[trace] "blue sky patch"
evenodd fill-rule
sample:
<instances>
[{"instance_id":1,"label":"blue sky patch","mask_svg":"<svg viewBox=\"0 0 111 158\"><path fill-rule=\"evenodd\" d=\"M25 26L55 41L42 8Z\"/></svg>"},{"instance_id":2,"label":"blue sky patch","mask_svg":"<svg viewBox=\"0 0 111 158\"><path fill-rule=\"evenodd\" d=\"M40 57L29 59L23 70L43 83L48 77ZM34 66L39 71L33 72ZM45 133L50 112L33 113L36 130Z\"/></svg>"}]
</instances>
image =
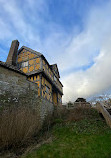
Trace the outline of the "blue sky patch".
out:
<instances>
[{"instance_id":1,"label":"blue sky patch","mask_svg":"<svg viewBox=\"0 0 111 158\"><path fill-rule=\"evenodd\" d=\"M23 0L9 0L11 1L4 0L0 0L0 60L5 61L7 57L10 47L12 40L18 39L20 43L20 47L24 45L32 49L43 53L51 65L52 64L57 63L60 71L60 75L64 85L64 92L65 100L71 99L78 96L90 96L103 91L109 87L111 87L110 83L111 77L106 75L110 75L110 67L111 67L109 59L111 58L110 54L111 32L111 17L110 19L111 11L111 0ZM83 80L79 80L76 75L78 72L78 76L80 71L82 71L82 75ZM70 77L70 74L73 74L73 80L71 77L69 83L68 77ZM99 84L104 79L104 83L100 88ZM71 91L72 85L74 86L75 91ZM100 57L95 60L99 53ZM93 67L94 63L97 66ZM90 70L91 66L94 69ZM84 94L84 89L86 90ZM88 72L88 68L89 70L89 75Z\"/></svg>"}]
</instances>

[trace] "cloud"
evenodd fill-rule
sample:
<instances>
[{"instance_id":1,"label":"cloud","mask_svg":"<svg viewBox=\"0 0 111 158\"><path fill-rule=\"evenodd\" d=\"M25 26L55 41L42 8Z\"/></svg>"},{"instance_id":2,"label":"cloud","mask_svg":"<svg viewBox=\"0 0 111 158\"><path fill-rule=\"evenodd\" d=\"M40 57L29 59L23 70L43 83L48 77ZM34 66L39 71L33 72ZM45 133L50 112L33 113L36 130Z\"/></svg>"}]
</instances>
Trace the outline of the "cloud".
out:
<instances>
[{"instance_id":1,"label":"cloud","mask_svg":"<svg viewBox=\"0 0 111 158\"><path fill-rule=\"evenodd\" d=\"M91 11L86 23L85 30L75 38L72 41L68 49L70 50L69 57L70 58L65 59L69 64L67 68L67 63L63 68L69 69L70 67L74 67L84 64L82 65L86 64L92 60L94 61L94 64L89 68L85 71L81 70L77 72L73 72L62 79L64 86L64 101L68 101L70 100L74 101L77 97L89 97L98 94L100 94L107 90L111 89L111 60L110 62L111 54L111 29L110 31L111 25L111 21L110 17L111 13L111 2L109 2L109 3L101 8L93 8ZM96 50L99 50L99 54L96 54Z\"/></svg>"},{"instance_id":2,"label":"cloud","mask_svg":"<svg viewBox=\"0 0 111 158\"><path fill-rule=\"evenodd\" d=\"M31 45L35 47L35 43L39 45L37 46L40 47L41 46L41 42L39 32L41 30L37 30L37 27L42 24L42 19L40 18L40 14L42 14L43 10L45 11L47 10L46 7L44 0L38 1L37 2L33 0L31 1L25 1L24 3L21 1L17 1L11 0L7 2L7 0L0 0L0 14L1 12L0 21L0 30L3 30L1 31L0 32L0 41L1 43L7 39L16 39L16 38L20 39L22 45L24 43L27 45ZM34 23L32 22L35 21ZM38 37L37 35L38 33ZM5 44L7 44L6 42Z\"/></svg>"},{"instance_id":3,"label":"cloud","mask_svg":"<svg viewBox=\"0 0 111 158\"><path fill-rule=\"evenodd\" d=\"M93 7L88 8L87 12L82 12L82 4L78 14L80 14L82 25L83 25L81 30L81 24L75 25L71 27L70 31L66 31L64 24L55 23L55 19L52 19L50 9L50 0L27 0L21 1L11 0L7 2L7 0L0 0L0 49L0 60L6 61L5 60L12 40L17 38L20 42L20 46L25 45L42 53L43 53L50 63L57 63L59 67L60 72L62 81L64 86L64 96L63 101L66 102L70 100L73 101L78 97L89 97L103 92L111 88L111 75L110 71L111 64L110 60L111 54L111 45L110 47L111 39L111 30L110 32L111 24L111 17L110 19L111 11L111 1L104 2L99 6L94 5ZM77 5L77 0L75 0L75 4ZM78 20L73 18L72 18L72 20ZM61 12L61 6L59 6ZM68 12L70 9L68 6ZM69 11L68 16L70 17ZM73 15L73 12L70 13ZM86 6L90 6L89 4ZM67 6L65 9L67 10Z\"/></svg>"}]
</instances>

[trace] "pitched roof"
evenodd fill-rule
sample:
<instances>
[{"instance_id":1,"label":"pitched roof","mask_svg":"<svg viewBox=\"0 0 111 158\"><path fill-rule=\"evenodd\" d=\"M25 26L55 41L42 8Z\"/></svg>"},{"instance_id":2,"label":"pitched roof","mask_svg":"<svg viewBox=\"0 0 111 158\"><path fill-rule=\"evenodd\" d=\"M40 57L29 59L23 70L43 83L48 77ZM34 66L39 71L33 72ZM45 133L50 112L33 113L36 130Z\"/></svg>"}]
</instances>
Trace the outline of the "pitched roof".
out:
<instances>
[{"instance_id":1,"label":"pitched roof","mask_svg":"<svg viewBox=\"0 0 111 158\"><path fill-rule=\"evenodd\" d=\"M41 57L47 62L48 65L52 70L54 74L54 71L57 72L58 77L60 78L60 76L57 64L52 64L51 66L43 54L39 52L35 51L32 49L25 46L23 46L18 50L18 54L24 49L31 52L32 53L33 53ZM29 73L26 75L30 75L35 73L33 72ZM35 72L37 73L38 72L39 74L39 71ZM61 82L60 82L62 86L63 86Z\"/></svg>"},{"instance_id":2,"label":"pitched roof","mask_svg":"<svg viewBox=\"0 0 111 158\"><path fill-rule=\"evenodd\" d=\"M46 73L44 70L37 70L35 71L34 71L26 73L28 75L26 76L31 76L32 75L42 73L46 75L44 76L47 76L51 81L51 79ZM59 82L63 88L63 85L59 79Z\"/></svg>"},{"instance_id":3,"label":"pitched roof","mask_svg":"<svg viewBox=\"0 0 111 158\"><path fill-rule=\"evenodd\" d=\"M86 99L84 98L76 98L78 99L74 102L86 102Z\"/></svg>"},{"instance_id":4,"label":"pitched roof","mask_svg":"<svg viewBox=\"0 0 111 158\"><path fill-rule=\"evenodd\" d=\"M23 46L18 50L18 54L24 49L33 53L39 56L41 56L44 55L39 52L35 51L32 49L25 46Z\"/></svg>"},{"instance_id":5,"label":"pitched roof","mask_svg":"<svg viewBox=\"0 0 111 158\"><path fill-rule=\"evenodd\" d=\"M24 49L33 53L44 58L44 59L52 70L56 70L57 68L57 73L60 79L60 76L57 64L52 64L51 66L43 54L32 49L25 46L23 46L18 50L18 54Z\"/></svg>"},{"instance_id":6,"label":"pitched roof","mask_svg":"<svg viewBox=\"0 0 111 158\"><path fill-rule=\"evenodd\" d=\"M52 68L51 69L56 72L59 78L60 78L60 76L57 64L53 64L49 66Z\"/></svg>"},{"instance_id":7,"label":"pitched roof","mask_svg":"<svg viewBox=\"0 0 111 158\"><path fill-rule=\"evenodd\" d=\"M27 76L30 76L41 73L47 78L49 82L51 82L52 85L57 89L59 90L57 91L61 92L59 93L63 95L63 92L59 89L57 85L48 75L45 71L41 70L38 70L34 71L27 73ZM63 88L63 86L62 83L59 81L59 82Z\"/></svg>"},{"instance_id":8,"label":"pitched roof","mask_svg":"<svg viewBox=\"0 0 111 158\"><path fill-rule=\"evenodd\" d=\"M50 65L43 54L32 49L25 46L23 46L18 50L18 54L24 49L31 52L32 53L33 53L44 58L44 59L47 63L49 65L50 67Z\"/></svg>"}]
</instances>

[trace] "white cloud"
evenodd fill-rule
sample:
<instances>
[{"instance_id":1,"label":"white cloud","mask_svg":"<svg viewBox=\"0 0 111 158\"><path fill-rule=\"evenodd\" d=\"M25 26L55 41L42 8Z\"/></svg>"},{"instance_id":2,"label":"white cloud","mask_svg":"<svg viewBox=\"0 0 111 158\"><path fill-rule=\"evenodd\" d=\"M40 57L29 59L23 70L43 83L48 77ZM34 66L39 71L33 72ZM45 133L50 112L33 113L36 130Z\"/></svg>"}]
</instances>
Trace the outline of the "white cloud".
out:
<instances>
[{"instance_id":1,"label":"white cloud","mask_svg":"<svg viewBox=\"0 0 111 158\"><path fill-rule=\"evenodd\" d=\"M101 93L105 90L108 90L111 86L111 69L110 71L111 64L110 60L111 56L111 17L110 19L111 13L111 1L107 3L104 6L92 8L87 16L83 18L84 24L84 28L82 32L78 32L78 28L74 28L73 30L77 30L69 34L65 31L63 27L51 21L46 20L49 13L47 1L43 0L28 0L24 3L19 4L20 1L11 0L7 2L7 0L0 0L0 43L9 47L9 43L14 39L18 38L21 45L25 45L33 49L43 52L46 57L50 63L54 63L54 62L58 63L60 71L63 75L64 71L68 75L61 78L64 86L64 101L74 100L78 97L82 96L83 97L88 97L96 94ZM94 60L94 65L85 71L79 70L81 71L71 72L71 69L73 69L87 65L91 63ZM43 26L45 26L47 36L41 38L41 34ZM5 54L0 54L2 56L1 60L5 58L6 54L4 52L2 48L1 51ZM22 7L19 6L22 5Z\"/></svg>"},{"instance_id":2,"label":"white cloud","mask_svg":"<svg viewBox=\"0 0 111 158\"><path fill-rule=\"evenodd\" d=\"M111 3L108 3L107 5L102 8L93 8L91 12L87 23L85 29L86 27L85 32L81 33L85 35L82 38L82 35L79 41L77 41L78 37L74 39L79 45L79 47L77 43L75 46L78 48L77 51L74 51L73 44L72 44L72 48L69 49L73 51L72 52L70 57L75 57L75 53L79 53L74 61L77 60L78 64L76 65L84 64L90 61L89 57L92 56L92 60L96 63L93 66L85 71L80 71L75 73L73 72L70 74L68 74L68 77L63 78L64 90L64 101L68 101L70 100L74 101L77 97L89 97L93 95L100 94L107 90L111 89L111 28L111 21L110 17L111 13ZM99 50L100 50L99 56L95 56L95 52L94 50L95 48ZM73 60L71 60L72 63L70 65L75 67ZM84 49L84 45L87 47L85 51ZM89 33L89 36L86 34ZM91 53L93 54L91 56L90 52Z\"/></svg>"},{"instance_id":3,"label":"white cloud","mask_svg":"<svg viewBox=\"0 0 111 158\"><path fill-rule=\"evenodd\" d=\"M37 31L37 26L33 27L32 23L33 22L29 20L31 19L32 21L33 17L36 17L35 21L35 24L38 25L41 21L42 20L39 17L40 12L41 14L44 8L44 11L46 11L45 6L44 0L38 1L36 5L35 2L37 2L33 0L31 1L27 1L24 3L19 4L19 0L18 2L13 0L11 0L7 2L7 0L0 0L0 14L1 12L0 20L0 30L3 30L1 31L0 32L0 39L2 43L4 41L2 40L10 39L12 40L17 38L20 39L21 39L21 43L23 43L31 45L31 44L35 46L35 42L36 43L40 46L41 46L41 43L39 35L37 37L37 35L39 31ZM35 15L36 13L36 16Z\"/></svg>"}]
</instances>

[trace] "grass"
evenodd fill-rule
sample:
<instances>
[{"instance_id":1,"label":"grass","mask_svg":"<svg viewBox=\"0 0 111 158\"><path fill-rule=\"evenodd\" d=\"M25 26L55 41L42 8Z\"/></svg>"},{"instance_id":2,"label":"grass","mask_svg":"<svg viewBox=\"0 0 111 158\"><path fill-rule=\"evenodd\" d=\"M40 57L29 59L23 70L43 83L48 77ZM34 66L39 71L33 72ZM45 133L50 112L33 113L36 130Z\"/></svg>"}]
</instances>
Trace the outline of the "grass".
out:
<instances>
[{"instance_id":1,"label":"grass","mask_svg":"<svg viewBox=\"0 0 111 158\"><path fill-rule=\"evenodd\" d=\"M100 117L96 110L92 109L88 114L87 110L82 112L81 118L83 118L81 120L75 119L74 114L73 112L69 112L69 116L68 114L67 117L62 120L58 121L60 119L58 119L56 124L53 127L50 132L53 138L53 141L47 144L42 145L37 149L35 149L24 156L20 157L23 158L111 158L111 129L106 125L105 121L101 118ZM79 110L76 111L80 111L80 108Z\"/></svg>"}]
</instances>

